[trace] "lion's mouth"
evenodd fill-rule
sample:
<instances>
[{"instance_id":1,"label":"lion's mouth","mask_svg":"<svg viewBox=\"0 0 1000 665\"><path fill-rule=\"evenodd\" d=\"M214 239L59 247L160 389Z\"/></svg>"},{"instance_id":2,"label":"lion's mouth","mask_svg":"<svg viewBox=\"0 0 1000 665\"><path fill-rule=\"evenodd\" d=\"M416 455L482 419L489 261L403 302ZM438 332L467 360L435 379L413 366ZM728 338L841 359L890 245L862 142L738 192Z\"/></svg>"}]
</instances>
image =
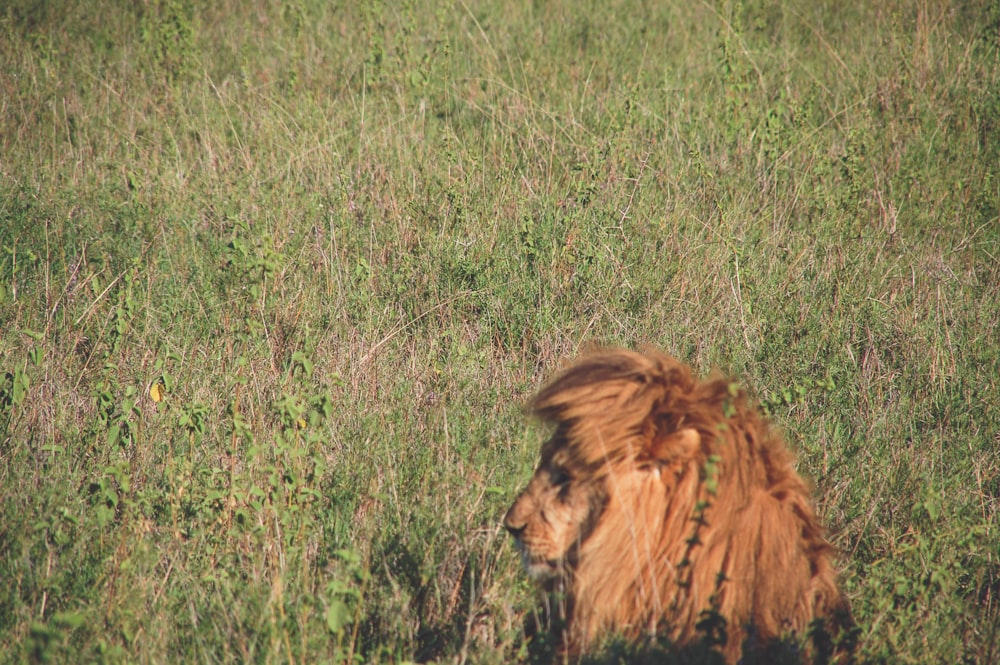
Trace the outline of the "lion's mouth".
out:
<instances>
[{"instance_id":1,"label":"lion's mouth","mask_svg":"<svg viewBox=\"0 0 1000 665\"><path fill-rule=\"evenodd\" d=\"M522 548L521 553L522 564L529 578L537 582L540 582L552 579L561 575L562 571L562 566L559 560L552 560L536 555L531 554Z\"/></svg>"}]
</instances>

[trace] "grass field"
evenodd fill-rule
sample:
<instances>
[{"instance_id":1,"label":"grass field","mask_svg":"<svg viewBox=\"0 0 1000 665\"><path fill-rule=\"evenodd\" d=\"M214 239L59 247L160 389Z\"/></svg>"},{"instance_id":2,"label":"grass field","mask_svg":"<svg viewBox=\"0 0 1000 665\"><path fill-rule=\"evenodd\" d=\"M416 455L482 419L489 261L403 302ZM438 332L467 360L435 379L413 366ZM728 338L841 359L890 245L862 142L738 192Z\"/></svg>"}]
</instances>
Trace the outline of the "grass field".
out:
<instances>
[{"instance_id":1,"label":"grass field","mask_svg":"<svg viewBox=\"0 0 1000 665\"><path fill-rule=\"evenodd\" d=\"M761 397L798 452L800 470L814 481L821 514L843 554L843 579L863 634L863 662L993 664L1000 656L1000 10L997 0L866 2L373 2L9 1L0 10L0 662L502 663L532 657L525 629L540 606L498 522L530 472L545 430L523 416L522 403L560 364L589 344L657 345L706 373L716 366L739 377Z\"/></svg>"}]
</instances>

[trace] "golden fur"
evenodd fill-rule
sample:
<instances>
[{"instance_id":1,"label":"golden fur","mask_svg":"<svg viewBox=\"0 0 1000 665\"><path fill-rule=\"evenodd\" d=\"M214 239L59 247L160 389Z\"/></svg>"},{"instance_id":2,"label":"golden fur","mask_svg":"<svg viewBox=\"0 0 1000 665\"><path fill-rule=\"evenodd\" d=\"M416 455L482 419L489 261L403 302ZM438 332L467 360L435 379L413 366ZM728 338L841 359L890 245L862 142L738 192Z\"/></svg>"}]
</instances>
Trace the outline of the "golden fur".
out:
<instances>
[{"instance_id":1,"label":"golden fur","mask_svg":"<svg viewBox=\"0 0 1000 665\"><path fill-rule=\"evenodd\" d=\"M836 583L831 548L813 511L807 485L794 469L794 457L736 384L722 377L696 381L687 365L653 350L643 354L622 350L601 350L584 356L543 389L529 405L534 413L557 426L554 435L542 446L540 467L505 516L504 525L514 535L529 575L565 592L568 622L562 640L568 652L583 652L607 635L661 635L680 645L699 637L699 622L710 616L725 618L725 658L734 664L744 646L776 639L805 637L816 619L832 617L831 624L849 625L849 609Z\"/></svg>"}]
</instances>

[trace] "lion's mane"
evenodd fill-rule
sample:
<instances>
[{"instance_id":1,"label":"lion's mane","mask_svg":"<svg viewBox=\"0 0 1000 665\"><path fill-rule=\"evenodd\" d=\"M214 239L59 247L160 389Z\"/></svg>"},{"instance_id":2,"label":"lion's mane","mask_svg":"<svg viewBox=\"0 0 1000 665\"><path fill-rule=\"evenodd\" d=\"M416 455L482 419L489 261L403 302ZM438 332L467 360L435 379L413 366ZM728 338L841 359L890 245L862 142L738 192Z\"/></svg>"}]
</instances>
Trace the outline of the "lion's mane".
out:
<instances>
[{"instance_id":1,"label":"lion's mane","mask_svg":"<svg viewBox=\"0 0 1000 665\"><path fill-rule=\"evenodd\" d=\"M656 634L682 645L703 637L706 617L722 617L726 635L723 651L728 662L736 662L745 644L784 638L803 638L827 617L838 627L850 625L848 606L836 582L832 549L813 510L808 486L795 470L793 455L738 384L720 376L696 381L687 365L655 351L600 350L585 355L539 392L530 405L532 411L556 426L554 436L542 446L543 465L558 462L582 489L591 511L561 562L559 580L568 601L568 627L563 638L568 651L585 651L603 637L614 634L630 638ZM529 556L557 507L541 504L545 482L533 479L504 520ZM523 539L525 527L535 525L534 543Z\"/></svg>"}]
</instances>

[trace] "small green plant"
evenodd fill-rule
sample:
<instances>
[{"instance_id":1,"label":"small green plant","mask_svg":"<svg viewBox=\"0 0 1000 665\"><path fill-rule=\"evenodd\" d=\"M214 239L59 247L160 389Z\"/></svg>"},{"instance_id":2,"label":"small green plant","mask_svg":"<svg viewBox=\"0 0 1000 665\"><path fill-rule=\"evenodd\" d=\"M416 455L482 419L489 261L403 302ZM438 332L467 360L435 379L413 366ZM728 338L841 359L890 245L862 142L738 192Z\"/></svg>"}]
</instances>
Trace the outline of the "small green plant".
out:
<instances>
[{"instance_id":1,"label":"small green plant","mask_svg":"<svg viewBox=\"0 0 1000 665\"><path fill-rule=\"evenodd\" d=\"M107 467L103 476L90 485L90 500L95 513L97 525L102 528L106 527L113 523L117 516L123 499L131 490L130 470L127 463L120 462L112 466Z\"/></svg>"},{"instance_id":2,"label":"small green plant","mask_svg":"<svg viewBox=\"0 0 1000 665\"><path fill-rule=\"evenodd\" d=\"M268 237L255 238L249 233L250 229L246 223L239 221L234 226L233 237L227 246L227 267L235 271L236 280L239 287L246 290L252 300L257 301L266 298L268 282L279 268L281 257L272 248L273 240Z\"/></svg>"},{"instance_id":3,"label":"small green plant","mask_svg":"<svg viewBox=\"0 0 1000 665\"><path fill-rule=\"evenodd\" d=\"M30 385L30 380L27 374L23 370L18 368L4 373L3 381L0 384L0 406L9 421L12 408L21 405L27 395Z\"/></svg>"},{"instance_id":4,"label":"small green plant","mask_svg":"<svg viewBox=\"0 0 1000 665\"><path fill-rule=\"evenodd\" d=\"M168 82L176 82L192 75L194 71L194 59L196 47L194 20L194 8L190 0L159 0L147 6L141 17L140 24L140 39L149 48L153 62L164 75Z\"/></svg>"},{"instance_id":5,"label":"small green plant","mask_svg":"<svg viewBox=\"0 0 1000 665\"><path fill-rule=\"evenodd\" d=\"M333 553L336 567L334 575L325 585L326 609L324 616L326 625L336 644L335 651L336 659L343 662L351 662L356 656L357 642L363 605L371 577L359 553L350 549L342 549Z\"/></svg>"}]
</instances>

